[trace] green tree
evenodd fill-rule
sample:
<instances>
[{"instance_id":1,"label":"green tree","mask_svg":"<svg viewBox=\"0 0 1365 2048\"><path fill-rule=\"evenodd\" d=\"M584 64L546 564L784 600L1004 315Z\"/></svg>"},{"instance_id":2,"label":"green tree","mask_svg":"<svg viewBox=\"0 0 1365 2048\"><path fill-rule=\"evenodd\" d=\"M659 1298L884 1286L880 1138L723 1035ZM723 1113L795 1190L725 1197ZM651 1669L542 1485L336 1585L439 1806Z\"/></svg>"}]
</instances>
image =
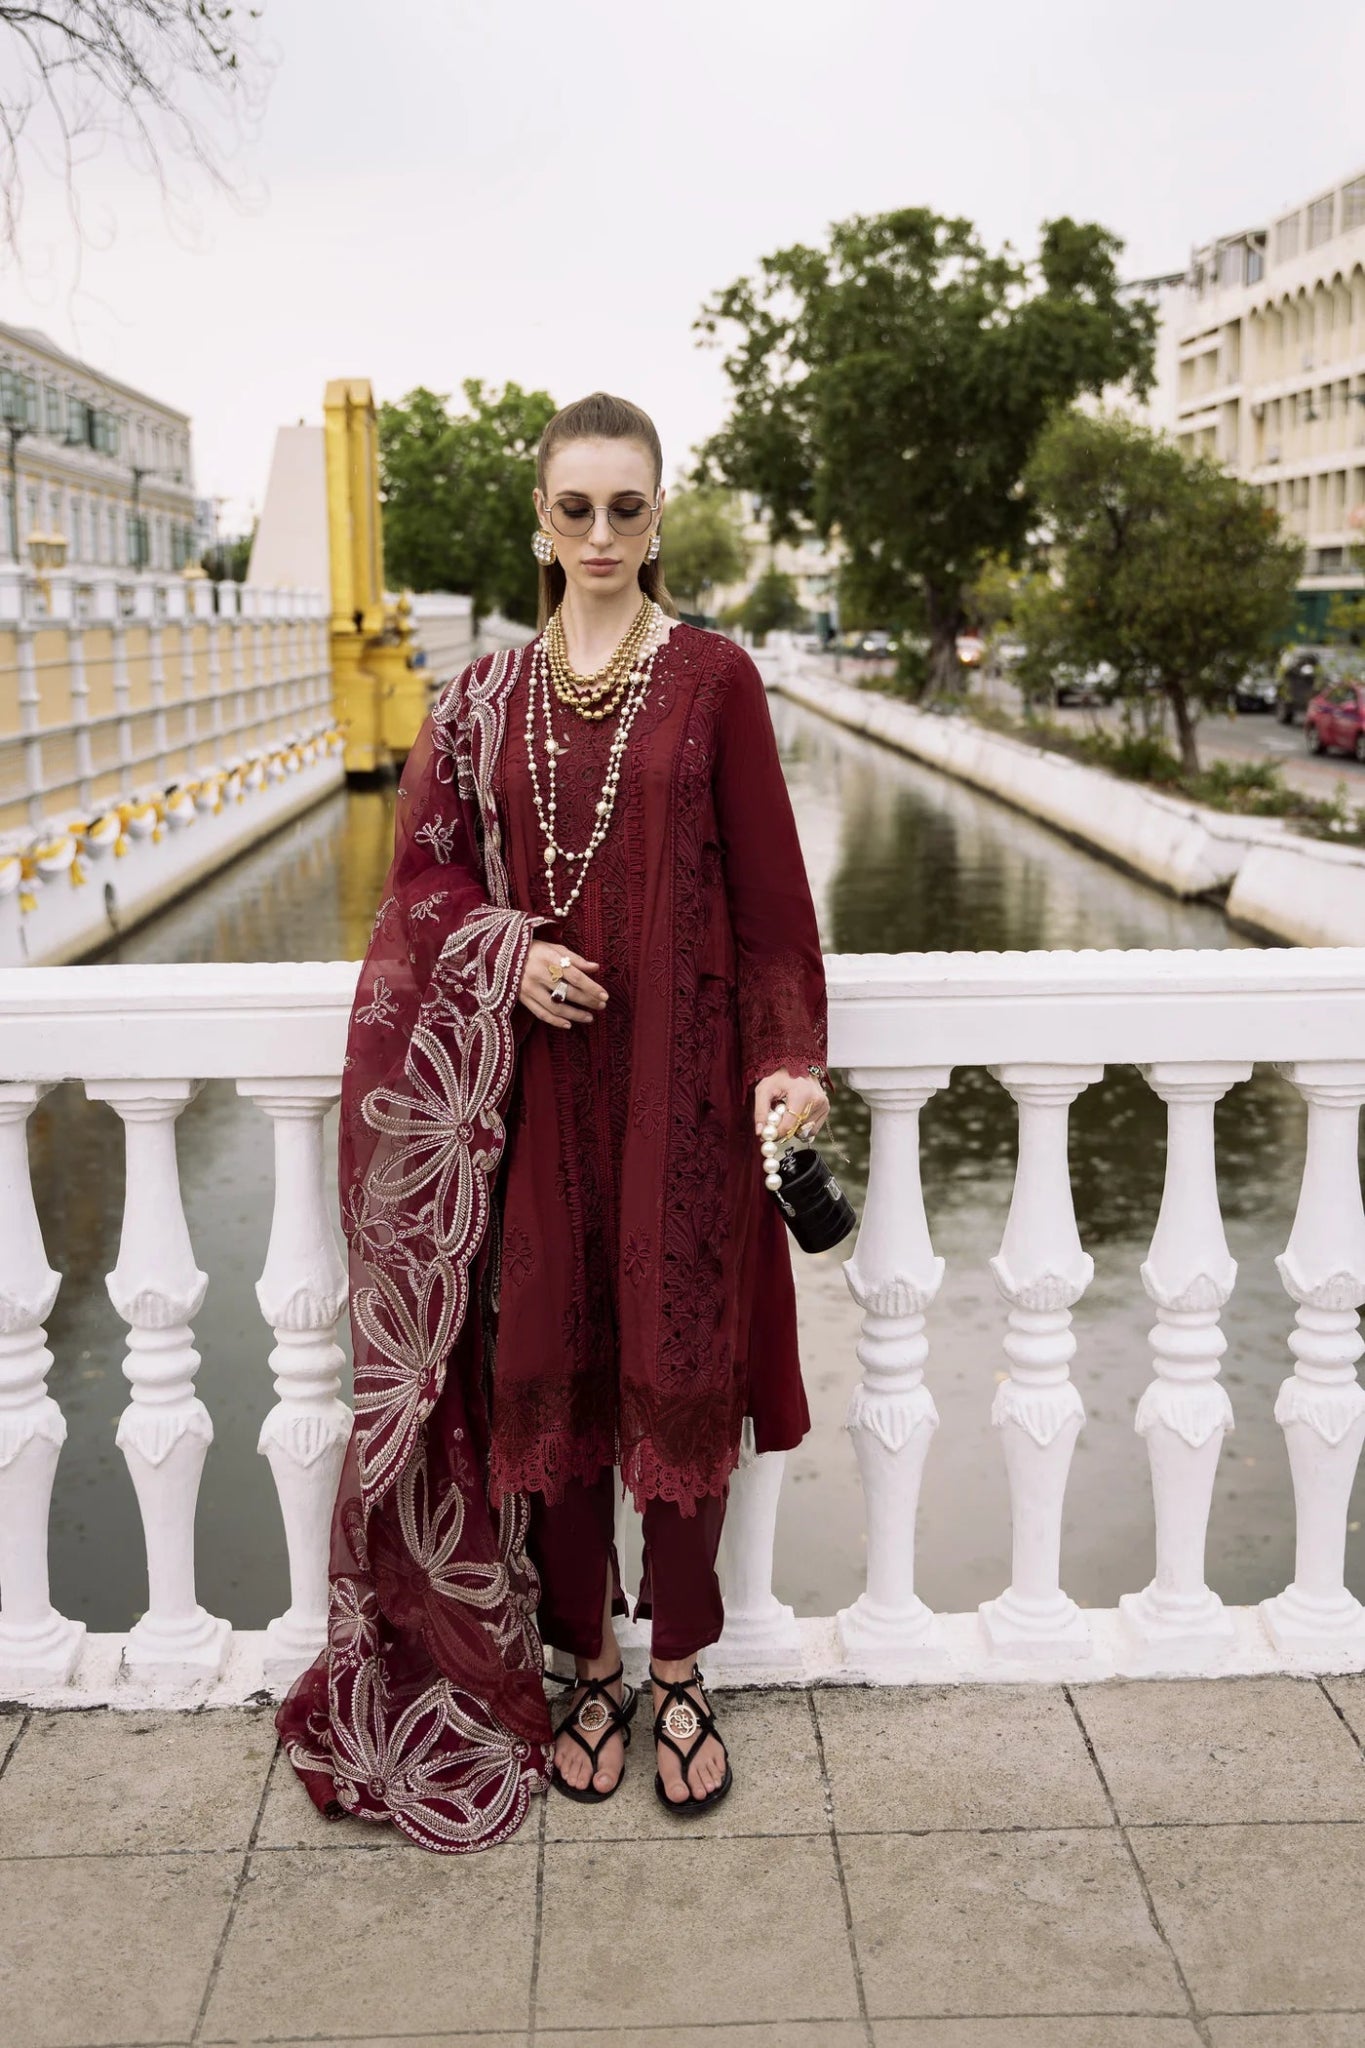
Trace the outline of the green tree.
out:
<instances>
[{"instance_id":1,"label":"green tree","mask_svg":"<svg viewBox=\"0 0 1365 2048\"><path fill-rule=\"evenodd\" d=\"M770 566L761 573L741 604L736 609L737 622L760 641L771 631L793 630L804 623L805 617L792 575Z\"/></svg>"},{"instance_id":2,"label":"green tree","mask_svg":"<svg viewBox=\"0 0 1365 2048\"><path fill-rule=\"evenodd\" d=\"M704 611L703 598L715 587L739 582L745 574L746 553L734 504L728 493L675 486L668 491L660 524L667 584L675 596L689 600L692 610Z\"/></svg>"},{"instance_id":3,"label":"green tree","mask_svg":"<svg viewBox=\"0 0 1365 2048\"><path fill-rule=\"evenodd\" d=\"M1171 713L1185 771L1198 774L1197 722L1201 709L1224 706L1235 682L1246 669L1266 660L1290 619L1303 557L1302 544L1281 532L1277 516L1255 490L1206 460L1187 457L1175 443L1118 414L1059 413L1042 433L1025 479L1046 523L1057 573L1054 580L1032 582L1016 602L1016 618L1028 647L1025 667L1035 684L1054 662L1112 665L1118 692L1131 700L1157 695Z\"/></svg>"},{"instance_id":4,"label":"green tree","mask_svg":"<svg viewBox=\"0 0 1365 2048\"><path fill-rule=\"evenodd\" d=\"M484 389L483 379L468 378L461 385L468 410L452 415L448 396L417 386L399 403L382 403L378 415L385 571L390 586L469 593L477 619L495 610L523 623L535 622L537 581L530 541L534 526L535 447L556 406L546 391L527 392L510 380L498 394Z\"/></svg>"},{"instance_id":5,"label":"green tree","mask_svg":"<svg viewBox=\"0 0 1365 2048\"><path fill-rule=\"evenodd\" d=\"M1062 219L1044 224L1037 261L986 252L970 222L909 208L832 224L827 249L796 245L762 258L756 276L740 278L710 299L694 325L706 338L737 327L738 345L723 360L733 394L730 419L698 451L694 476L757 490L769 508L773 538L791 538L805 522L826 538L837 525L859 606L893 627L922 623L929 636L931 688L956 683L955 639L964 622L963 592L991 554L1018 555L1032 520L1021 474L1050 409L1128 378L1142 392L1151 381L1154 315L1148 304L1123 297L1115 265L1121 244L1101 227Z\"/></svg>"}]
</instances>

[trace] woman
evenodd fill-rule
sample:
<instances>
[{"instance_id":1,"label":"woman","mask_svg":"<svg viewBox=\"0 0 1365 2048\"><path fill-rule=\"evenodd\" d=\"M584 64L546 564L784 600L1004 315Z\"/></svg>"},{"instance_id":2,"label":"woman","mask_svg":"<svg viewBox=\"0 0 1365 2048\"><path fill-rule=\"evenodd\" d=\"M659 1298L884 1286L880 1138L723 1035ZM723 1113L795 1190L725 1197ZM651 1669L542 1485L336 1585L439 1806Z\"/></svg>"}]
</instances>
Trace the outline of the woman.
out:
<instances>
[{"instance_id":1,"label":"woman","mask_svg":"<svg viewBox=\"0 0 1365 2048\"><path fill-rule=\"evenodd\" d=\"M287 1752L321 1811L391 1821L427 1848L459 1853L506 1838L546 1782L579 1799L608 1797L620 1780L634 1697L623 1683L611 1618L627 1611L613 1544L615 1466L642 1512L646 1553L636 1616L651 1615L658 1797L688 1818L725 1794L732 1775L694 1657L721 1632L715 1552L746 1415L759 1451L794 1447L810 1426L796 1349L794 1294L785 1226L765 1188L758 1133L780 1097L782 1134L826 1120L825 984L816 923L760 675L733 641L680 622L659 571L662 455L653 424L639 409L600 391L554 415L537 451L541 630L527 648L474 661L442 690L402 772L392 864L356 991L343 1078L340 1174L350 1261L356 1416L332 1519L328 1646L291 1689L275 1718ZM552 1730L543 1689L543 1641L575 1655L567 1719Z\"/></svg>"}]
</instances>

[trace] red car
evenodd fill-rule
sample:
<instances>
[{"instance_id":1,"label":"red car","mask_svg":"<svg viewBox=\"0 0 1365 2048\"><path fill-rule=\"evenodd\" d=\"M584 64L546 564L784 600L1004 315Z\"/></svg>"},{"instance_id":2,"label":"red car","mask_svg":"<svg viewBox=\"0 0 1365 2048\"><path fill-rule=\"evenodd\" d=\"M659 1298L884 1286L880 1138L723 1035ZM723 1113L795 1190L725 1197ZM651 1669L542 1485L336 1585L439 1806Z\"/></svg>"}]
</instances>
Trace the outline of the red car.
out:
<instances>
[{"instance_id":1,"label":"red car","mask_svg":"<svg viewBox=\"0 0 1365 2048\"><path fill-rule=\"evenodd\" d=\"M1327 751L1339 751L1351 754L1358 761L1365 765L1365 683L1357 679L1332 682L1311 700L1304 715L1308 749L1317 755Z\"/></svg>"}]
</instances>

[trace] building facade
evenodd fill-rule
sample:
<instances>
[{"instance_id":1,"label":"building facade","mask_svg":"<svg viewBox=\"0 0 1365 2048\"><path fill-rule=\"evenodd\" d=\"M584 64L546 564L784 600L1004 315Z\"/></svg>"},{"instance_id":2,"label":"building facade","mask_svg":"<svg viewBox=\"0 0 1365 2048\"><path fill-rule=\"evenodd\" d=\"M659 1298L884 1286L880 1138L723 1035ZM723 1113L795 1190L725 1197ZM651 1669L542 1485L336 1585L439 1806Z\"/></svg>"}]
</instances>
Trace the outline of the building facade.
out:
<instances>
[{"instance_id":1,"label":"building facade","mask_svg":"<svg viewBox=\"0 0 1365 2048\"><path fill-rule=\"evenodd\" d=\"M65 564L82 568L123 568L172 574L196 558L209 537L212 510L194 494L189 416L109 377L64 352L39 330L0 324L0 559L28 560L30 537L58 535L66 541Z\"/></svg>"},{"instance_id":2,"label":"building facade","mask_svg":"<svg viewBox=\"0 0 1365 2048\"><path fill-rule=\"evenodd\" d=\"M1365 169L1287 209L1266 223L1224 235L1195 250L1176 320L1176 378L1171 428L1186 449L1214 458L1257 486L1288 528L1305 542L1304 624L1320 627L1331 593L1365 587L1360 551L1365 539Z\"/></svg>"},{"instance_id":3,"label":"building facade","mask_svg":"<svg viewBox=\"0 0 1365 2048\"><path fill-rule=\"evenodd\" d=\"M814 624L827 617L832 625L837 625L837 587L840 556L837 536L827 542L812 532L792 542L774 542L770 539L764 502L752 491L735 492L747 568L742 581L714 589L709 596L710 609L718 616L744 599L763 575L773 570L792 576L799 604Z\"/></svg>"}]
</instances>

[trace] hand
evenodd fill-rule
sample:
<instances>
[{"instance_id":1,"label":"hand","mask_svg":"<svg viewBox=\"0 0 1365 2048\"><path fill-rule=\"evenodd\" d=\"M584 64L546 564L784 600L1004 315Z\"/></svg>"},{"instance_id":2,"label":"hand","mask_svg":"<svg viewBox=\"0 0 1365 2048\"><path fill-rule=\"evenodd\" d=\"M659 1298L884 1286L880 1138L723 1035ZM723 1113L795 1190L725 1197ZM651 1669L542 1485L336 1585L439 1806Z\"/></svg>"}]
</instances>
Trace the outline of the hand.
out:
<instances>
[{"instance_id":1,"label":"hand","mask_svg":"<svg viewBox=\"0 0 1365 2048\"><path fill-rule=\"evenodd\" d=\"M518 998L537 1017L557 1027L569 1029L574 1022L594 1021L595 1013L606 1005L609 993L586 971L601 964L587 959L561 943L535 940L527 952ZM573 992L563 1000L551 1000L550 991L556 984L550 977L549 967L567 957L570 963L563 971L561 981Z\"/></svg>"},{"instance_id":2,"label":"hand","mask_svg":"<svg viewBox=\"0 0 1365 2048\"><path fill-rule=\"evenodd\" d=\"M780 1098L785 1098L786 1110L777 1127L776 1135L780 1138L787 1135L804 1121L808 1132L812 1134L820 1129L829 1115L829 1100L811 1075L793 1076L784 1069L758 1081L755 1088L754 1109L756 1131L761 1137L772 1105Z\"/></svg>"}]
</instances>

